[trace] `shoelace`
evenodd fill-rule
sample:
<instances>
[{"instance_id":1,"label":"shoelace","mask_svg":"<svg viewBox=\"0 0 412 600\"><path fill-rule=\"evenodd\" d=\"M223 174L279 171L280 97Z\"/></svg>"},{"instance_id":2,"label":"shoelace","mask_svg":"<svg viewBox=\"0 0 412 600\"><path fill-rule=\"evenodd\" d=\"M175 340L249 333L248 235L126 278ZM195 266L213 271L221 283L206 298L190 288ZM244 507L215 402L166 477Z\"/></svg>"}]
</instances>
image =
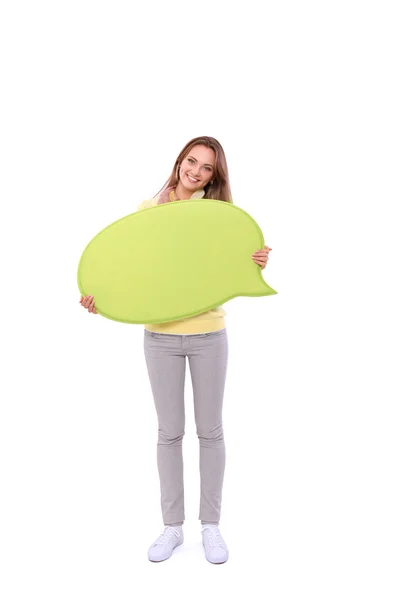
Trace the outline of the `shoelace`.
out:
<instances>
[{"instance_id":1,"label":"shoelace","mask_svg":"<svg viewBox=\"0 0 412 600\"><path fill-rule=\"evenodd\" d=\"M213 529L207 527L207 528L203 529L207 534L209 543L211 547L219 546L225 549L225 545L218 529L213 528Z\"/></svg>"},{"instance_id":2,"label":"shoelace","mask_svg":"<svg viewBox=\"0 0 412 600\"><path fill-rule=\"evenodd\" d=\"M180 535L178 531L170 527L166 527L163 534L156 540L155 545L166 545L170 542L173 537L173 536L180 537Z\"/></svg>"}]
</instances>

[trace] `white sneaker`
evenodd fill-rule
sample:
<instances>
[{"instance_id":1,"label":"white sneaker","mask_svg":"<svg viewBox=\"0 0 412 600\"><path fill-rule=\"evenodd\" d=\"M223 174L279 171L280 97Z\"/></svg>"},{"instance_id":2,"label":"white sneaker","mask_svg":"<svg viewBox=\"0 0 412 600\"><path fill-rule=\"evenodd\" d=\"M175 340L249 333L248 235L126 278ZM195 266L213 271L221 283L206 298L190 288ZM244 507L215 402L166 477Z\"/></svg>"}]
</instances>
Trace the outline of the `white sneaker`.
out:
<instances>
[{"instance_id":1,"label":"white sneaker","mask_svg":"<svg viewBox=\"0 0 412 600\"><path fill-rule=\"evenodd\" d=\"M175 547L180 546L183 542L183 532L181 527L166 526L164 532L156 540L148 550L148 557L150 561L159 562L168 559L171 555Z\"/></svg>"},{"instance_id":2,"label":"white sneaker","mask_svg":"<svg viewBox=\"0 0 412 600\"><path fill-rule=\"evenodd\" d=\"M216 564L225 563L228 559L228 549L220 533L219 528L215 525L203 525L202 532L203 543L206 559L210 562Z\"/></svg>"}]
</instances>

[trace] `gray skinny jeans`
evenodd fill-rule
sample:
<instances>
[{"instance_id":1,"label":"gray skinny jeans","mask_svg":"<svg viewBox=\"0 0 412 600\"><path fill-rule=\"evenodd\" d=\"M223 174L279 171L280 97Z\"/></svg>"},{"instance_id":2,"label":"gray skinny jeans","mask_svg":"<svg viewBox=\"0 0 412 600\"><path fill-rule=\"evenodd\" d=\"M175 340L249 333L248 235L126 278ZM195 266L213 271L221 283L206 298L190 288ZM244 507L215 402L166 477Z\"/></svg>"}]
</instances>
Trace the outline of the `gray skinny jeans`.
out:
<instances>
[{"instance_id":1,"label":"gray skinny jeans","mask_svg":"<svg viewBox=\"0 0 412 600\"><path fill-rule=\"evenodd\" d=\"M222 423L222 409L227 366L228 349L226 329L208 333L188 335L176 335L151 332L144 329L144 348L147 367L158 419L157 461L160 480L161 504L164 525L180 525L185 520L182 441L185 431L184 390L186 366L186 357L188 357L193 389L194 409L197 434L199 439L200 477L201 485L199 519L203 522L219 524L225 463L225 447Z\"/></svg>"}]
</instances>

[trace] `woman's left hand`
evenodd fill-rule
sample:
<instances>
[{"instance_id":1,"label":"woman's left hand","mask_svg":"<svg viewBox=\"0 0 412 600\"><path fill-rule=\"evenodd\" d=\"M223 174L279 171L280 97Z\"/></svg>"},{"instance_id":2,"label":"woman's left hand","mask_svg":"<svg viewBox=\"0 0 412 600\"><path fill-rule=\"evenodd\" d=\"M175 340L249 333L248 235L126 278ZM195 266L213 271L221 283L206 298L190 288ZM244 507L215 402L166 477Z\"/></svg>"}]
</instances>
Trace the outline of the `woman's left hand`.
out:
<instances>
[{"instance_id":1,"label":"woman's left hand","mask_svg":"<svg viewBox=\"0 0 412 600\"><path fill-rule=\"evenodd\" d=\"M265 248L261 250L256 251L252 256L252 258L256 264L258 264L263 269L265 268L269 259L269 252L273 249L265 245Z\"/></svg>"}]
</instances>

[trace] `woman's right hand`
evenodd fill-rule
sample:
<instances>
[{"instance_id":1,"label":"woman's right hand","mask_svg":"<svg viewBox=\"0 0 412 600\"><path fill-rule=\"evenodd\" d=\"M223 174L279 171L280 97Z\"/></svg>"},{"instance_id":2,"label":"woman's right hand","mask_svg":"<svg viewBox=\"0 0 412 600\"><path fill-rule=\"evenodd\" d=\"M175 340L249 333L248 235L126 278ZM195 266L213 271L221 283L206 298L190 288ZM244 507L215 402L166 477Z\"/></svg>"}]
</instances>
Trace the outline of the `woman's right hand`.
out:
<instances>
[{"instance_id":1,"label":"woman's right hand","mask_svg":"<svg viewBox=\"0 0 412 600\"><path fill-rule=\"evenodd\" d=\"M91 313L97 314L96 307L95 309L94 302L94 296L87 296L85 297L81 296L80 302L83 307L87 309Z\"/></svg>"}]
</instances>

